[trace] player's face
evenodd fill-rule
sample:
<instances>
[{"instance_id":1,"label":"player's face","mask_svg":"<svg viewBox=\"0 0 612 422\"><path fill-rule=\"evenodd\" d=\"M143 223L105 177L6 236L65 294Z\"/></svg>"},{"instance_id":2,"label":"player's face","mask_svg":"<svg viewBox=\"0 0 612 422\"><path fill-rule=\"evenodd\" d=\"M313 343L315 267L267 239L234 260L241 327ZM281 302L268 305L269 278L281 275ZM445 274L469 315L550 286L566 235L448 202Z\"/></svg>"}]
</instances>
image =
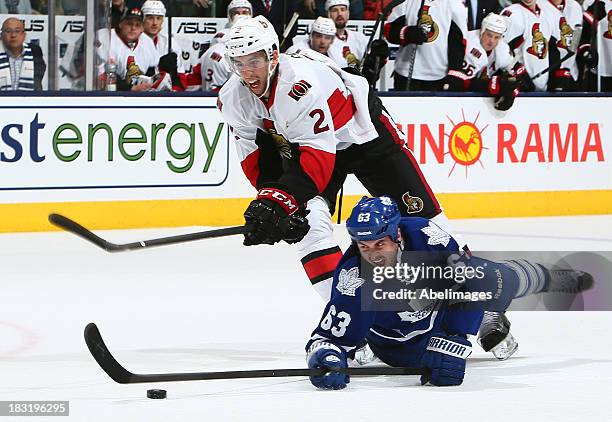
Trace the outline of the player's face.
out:
<instances>
[{"instance_id":1,"label":"player's face","mask_svg":"<svg viewBox=\"0 0 612 422\"><path fill-rule=\"evenodd\" d=\"M485 51L489 52L496 48L502 36L501 34L487 30L485 30L481 35L481 44Z\"/></svg>"},{"instance_id":2,"label":"player's face","mask_svg":"<svg viewBox=\"0 0 612 422\"><path fill-rule=\"evenodd\" d=\"M120 29L122 37L126 42L136 42L143 31L143 24L139 19L135 18L127 19L120 22Z\"/></svg>"},{"instance_id":3,"label":"player's face","mask_svg":"<svg viewBox=\"0 0 612 422\"><path fill-rule=\"evenodd\" d=\"M232 66L253 93L258 96L262 96L268 88L268 79L270 63L264 51L259 51L245 56L232 58ZM272 69L274 69L277 63L278 59L276 51L274 57L272 60Z\"/></svg>"},{"instance_id":4,"label":"player's face","mask_svg":"<svg viewBox=\"0 0 612 422\"><path fill-rule=\"evenodd\" d=\"M143 27L146 34L154 38L161 30L164 18L163 16L147 15L144 19Z\"/></svg>"},{"instance_id":5,"label":"player's face","mask_svg":"<svg viewBox=\"0 0 612 422\"><path fill-rule=\"evenodd\" d=\"M397 255L399 247L398 243L394 242L388 235L385 238L381 239L366 241L358 241L357 245L362 258L372 265L377 266L394 266L397 261Z\"/></svg>"},{"instance_id":6,"label":"player's face","mask_svg":"<svg viewBox=\"0 0 612 422\"><path fill-rule=\"evenodd\" d=\"M326 54L334 40L333 36L321 34L317 32L313 32L311 35L311 40L310 44L312 49L322 54Z\"/></svg>"},{"instance_id":7,"label":"player's face","mask_svg":"<svg viewBox=\"0 0 612 422\"><path fill-rule=\"evenodd\" d=\"M348 23L349 15L349 10L346 6L340 5L342 6L335 6L329 9L328 13L328 17L333 20L337 28L341 29L345 28L346 24Z\"/></svg>"},{"instance_id":8,"label":"player's face","mask_svg":"<svg viewBox=\"0 0 612 422\"><path fill-rule=\"evenodd\" d=\"M234 8L230 10L228 18L229 18L230 22L234 20L235 16L239 15L250 16L251 16L251 12L249 8L241 7L237 7L239 8Z\"/></svg>"}]
</instances>

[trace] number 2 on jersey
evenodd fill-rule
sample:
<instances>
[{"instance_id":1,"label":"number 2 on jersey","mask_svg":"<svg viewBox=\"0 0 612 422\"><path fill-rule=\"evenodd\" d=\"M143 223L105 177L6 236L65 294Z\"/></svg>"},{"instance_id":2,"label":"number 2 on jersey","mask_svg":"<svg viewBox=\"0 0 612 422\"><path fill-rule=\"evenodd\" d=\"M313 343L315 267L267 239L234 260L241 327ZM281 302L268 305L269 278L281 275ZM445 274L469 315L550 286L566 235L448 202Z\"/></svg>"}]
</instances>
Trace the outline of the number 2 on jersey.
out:
<instances>
[{"instance_id":1,"label":"number 2 on jersey","mask_svg":"<svg viewBox=\"0 0 612 422\"><path fill-rule=\"evenodd\" d=\"M322 126L323 121L325 116L323 110L319 109L313 109L309 114L310 117L315 118L315 116L318 116L318 120L315 122L313 130L314 130L314 134L318 134L326 131L330 129L328 125Z\"/></svg>"}]
</instances>

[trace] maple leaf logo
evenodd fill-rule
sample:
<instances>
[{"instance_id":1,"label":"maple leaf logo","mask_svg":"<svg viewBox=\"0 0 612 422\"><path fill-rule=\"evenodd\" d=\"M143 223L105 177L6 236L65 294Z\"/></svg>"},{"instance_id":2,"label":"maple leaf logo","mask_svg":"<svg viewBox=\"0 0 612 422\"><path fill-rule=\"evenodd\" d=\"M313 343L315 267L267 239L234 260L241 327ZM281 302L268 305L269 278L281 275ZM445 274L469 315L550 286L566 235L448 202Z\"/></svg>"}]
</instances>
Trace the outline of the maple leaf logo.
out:
<instances>
[{"instance_id":1,"label":"maple leaf logo","mask_svg":"<svg viewBox=\"0 0 612 422\"><path fill-rule=\"evenodd\" d=\"M435 245L440 244L446 247L451 239L451 236L436 225L435 225L430 221L428 227L421 228L421 231L429 237L427 244L432 246Z\"/></svg>"},{"instance_id":2,"label":"maple leaf logo","mask_svg":"<svg viewBox=\"0 0 612 422\"><path fill-rule=\"evenodd\" d=\"M341 270L339 276L339 281L336 288L341 294L351 296L355 296L356 290L364 284L365 280L359 277L359 270L356 266L348 270L344 269Z\"/></svg>"}]
</instances>

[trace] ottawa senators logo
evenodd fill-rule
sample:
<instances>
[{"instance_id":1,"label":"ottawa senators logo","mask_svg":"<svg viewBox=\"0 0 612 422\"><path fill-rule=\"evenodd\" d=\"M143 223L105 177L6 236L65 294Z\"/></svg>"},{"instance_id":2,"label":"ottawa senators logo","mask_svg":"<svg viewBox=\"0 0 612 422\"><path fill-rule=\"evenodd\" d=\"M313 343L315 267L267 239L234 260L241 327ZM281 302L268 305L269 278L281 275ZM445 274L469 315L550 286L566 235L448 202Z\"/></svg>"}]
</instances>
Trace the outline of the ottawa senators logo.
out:
<instances>
[{"instance_id":1,"label":"ottawa senators logo","mask_svg":"<svg viewBox=\"0 0 612 422\"><path fill-rule=\"evenodd\" d=\"M290 97L296 101L299 101L299 99L306 95L308 91L311 86L308 82L304 80L300 80L300 81L294 84L293 85L289 93L288 94Z\"/></svg>"},{"instance_id":2,"label":"ottawa senators logo","mask_svg":"<svg viewBox=\"0 0 612 422\"><path fill-rule=\"evenodd\" d=\"M574 31L567 22L565 17L561 17L559 21L560 36L560 40L558 41L556 45L561 48L565 49L569 49L573 43Z\"/></svg>"},{"instance_id":3,"label":"ottawa senators logo","mask_svg":"<svg viewBox=\"0 0 612 422\"><path fill-rule=\"evenodd\" d=\"M292 157L290 143L282 135L278 134L273 121L267 119L263 119L264 128L271 137L278 152L281 157L289 159Z\"/></svg>"},{"instance_id":4,"label":"ottawa senators logo","mask_svg":"<svg viewBox=\"0 0 612 422\"><path fill-rule=\"evenodd\" d=\"M421 28L423 32L427 34L427 43L432 42L436 40L439 34L439 28L437 24L433 20L429 13L430 6L423 6L421 15L419 19L418 24Z\"/></svg>"},{"instance_id":5,"label":"ottawa senators logo","mask_svg":"<svg viewBox=\"0 0 612 422\"><path fill-rule=\"evenodd\" d=\"M608 39L612 39L612 11L611 9L608 13L607 17L608 21L608 29L603 35L604 37Z\"/></svg>"},{"instance_id":6,"label":"ottawa senators logo","mask_svg":"<svg viewBox=\"0 0 612 422\"><path fill-rule=\"evenodd\" d=\"M342 56L344 57L347 62L348 66L357 66L359 65L359 61L355 55L351 51L349 46L343 46Z\"/></svg>"},{"instance_id":7,"label":"ottawa senators logo","mask_svg":"<svg viewBox=\"0 0 612 422\"><path fill-rule=\"evenodd\" d=\"M544 36L540 29L540 23L534 23L532 29L532 44L527 50L528 53L534 55L540 59L544 59L547 55L548 49L548 42Z\"/></svg>"},{"instance_id":8,"label":"ottawa senators logo","mask_svg":"<svg viewBox=\"0 0 612 422\"><path fill-rule=\"evenodd\" d=\"M402 195L402 200L407 208L407 213L412 214L417 213L423 210L424 204L422 199L418 197L410 195L408 191Z\"/></svg>"}]
</instances>

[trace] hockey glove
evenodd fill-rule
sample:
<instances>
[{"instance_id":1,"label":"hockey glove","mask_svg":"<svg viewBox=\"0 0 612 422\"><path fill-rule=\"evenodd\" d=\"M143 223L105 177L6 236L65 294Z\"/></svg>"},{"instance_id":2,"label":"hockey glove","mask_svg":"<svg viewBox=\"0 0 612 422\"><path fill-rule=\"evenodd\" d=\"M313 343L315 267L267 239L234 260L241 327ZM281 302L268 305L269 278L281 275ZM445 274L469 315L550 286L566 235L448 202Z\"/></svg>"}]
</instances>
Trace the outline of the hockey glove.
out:
<instances>
[{"instance_id":1,"label":"hockey glove","mask_svg":"<svg viewBox=\"0 0 612 422\"><path fill-rule=\"evenodd\" d=\"M377 39L372 41L370 48L370 55L381 58L380 59L382 63L389 57L390 51L387 42L381 39Z\"/></svg>"},{"instance_id":2,"label":"hockey glove","mask_svg":"<svg viewBox=\"0 0 612 422\"><path fill-rule=\"evenodd\" d=\"M549 83L548 90L550 91L565 92L574 90L574 81L568 69L563 68L561 69L555 70L549 79Z\"/></svg>"},{"instance_id":3,"label":"hockey glove","mask_svg":"<svg viewBox=\"0 0 612 422\"><path fill-rule=\"evenodd\" d=\"M273 188L263 188L259 190L256 199L252 201L244 214L247 230L243 244L247 246L262 244L274 244L283 239L286 234L290 240L295 242L299 236L303 237L306 233L302 234L303 230L296 233L295 226L300 226L300 224L291 224L290 219L299 209L297 202L293 196L281 190Z\"/></svg>"},{"instance_id":4,"label":"hockey glove","mask_svg":"<svg viewBox=\"0 0 612 422\"><path fill-rule=\"evenodd\" d=\"M310 377L311 383L316 387L322 389L330 389L337 390L345 388L350 381L349 375L336 372L339 368L347 368L347 362L346 351L331 343L323 341L317 341L312 344L308 350L307 355L307 364L309 368L324 368L330 371L323 375Z\"/></svg>"},{"instance_id":5,"label":"hockey glove","mask_svg":"<svg viewBox=\"0 0 612 422\"><path fill-rule=\"evenodd\" d=\"M401 29L400 35L400 45L403 46L407 44L415 44L420 45L427 41L427 35L420 26L406 26Z\"/></svg>"},{"instance_id":6,"label":"hockey glove","mask_svg":"<svg viewBox=\"0 0 612 422\"><path fill-rule=\"evenodd\" d=\"M596 48L587 48L578 55L577 60L580 63L585 66L589 69L595 69L598 64L598 54Z\"/></svg>"},{"instance_id":7,"label":"hockey glove","mask_svg":"<svg viewBox=\"0 0 612 422\"><path fill-rule=\"evenodd\" d=\"M282 236L282 240L289 244L299 243L306 235L310 228L306 215L309 214L307 210L301 209L293 215L281 220L279 224L281 230L283 234Z\"/></svg>"},{"instance_id":8,"label":"hockey glove","mask_svg":"<svg viewBox=\"0 0 612 422\"><path fill-rule=\"evenodd\" d=\"M438 386L450 386L462 384L465 373L466 359L471 353L471 344L466 338L456 335L448 335L441 332L436 332L430 338L426 349L421 361L422 365L430 370L430 374L422 375L421 380L422 385L429 383Z\"/></svg>"},{"instance_id":9,"label":"hockey glove","mask_svg":"<svg viewBox=\"0 0 612 422\"><path fill-rule=\"evenodd\" d=\"M489 86L489 92L495 96L494 108L498 110L503 111L510 109L514 102L514 98L519 94L519 82L516 77L494 76L490 79Z\"/></svg>"}]
</instances>

